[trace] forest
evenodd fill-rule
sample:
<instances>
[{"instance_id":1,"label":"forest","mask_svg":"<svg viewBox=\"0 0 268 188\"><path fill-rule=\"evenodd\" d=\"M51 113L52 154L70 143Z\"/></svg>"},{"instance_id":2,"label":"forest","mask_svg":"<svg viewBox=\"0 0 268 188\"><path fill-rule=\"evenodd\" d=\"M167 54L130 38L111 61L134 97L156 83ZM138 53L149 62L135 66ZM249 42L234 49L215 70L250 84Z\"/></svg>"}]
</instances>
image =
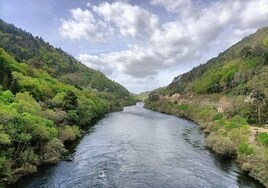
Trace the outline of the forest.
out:
<instances>
[{"instance_id":1,"label":"forest","mask_svg":"<svg viewBox=\"0 0 268 188\"><path fill-rule=\"evenodd\" d=\"M136 100L123 86L109 79L102 73L89 68L77 61L73 57L61 50L52 46L39 37L34 37L29 33L17 28L13 25L8 24L1 20L0 23L0 127L0 187L17 181L20 177L37 171L39 165L54 163L58 162L67 151L64 144L68 141L72 141L83 134L83 127L90 124L93 120L101 117L105 114L114 111L122 110L123 106L134 104Z\"/></svg>"}]
</instances>

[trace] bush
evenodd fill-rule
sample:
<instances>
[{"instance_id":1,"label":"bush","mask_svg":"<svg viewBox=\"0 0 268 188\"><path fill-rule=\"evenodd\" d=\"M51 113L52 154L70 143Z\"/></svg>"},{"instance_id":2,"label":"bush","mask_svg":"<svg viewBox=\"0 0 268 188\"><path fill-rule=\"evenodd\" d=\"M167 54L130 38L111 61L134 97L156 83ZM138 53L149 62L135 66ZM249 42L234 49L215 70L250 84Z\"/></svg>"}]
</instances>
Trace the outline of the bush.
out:
<instances>
[{"instance_id":1,"label":"bush","mask_svg":"<svg viewBox=\"0 0 268 188\"><path fill-rule=\"evenodd\" d=\"M240 155L244 155L242 154L249 155L250 155L254 153L254 151L252 147L247 143L249 142L243 142L238 146L237 153Z\"/></svg>"},{"instance_id":2,"label":"bush","mask_svg":"<svg viewBox=\"0 0 268 188\"><path fill-rule=\"evenodd\" d=\"M79 127L75 126L64 126L64 128L60 129L59 132L59 139L64 142L67 141L71 141L75 139L77 138L75 137L79 137L81 132L80 133Z\"/></svg>"},{"instance_id":3,"label":"bush","mask_svg":"<svg viewBox=\"0 0 268 188\"><path fill-rule=\"evenodd\" d=\"M264 145L267 146L268 146L268 133L259 133L257 137L258 142L259 142Z\"/></svg>"},{"instance_id":4,"label":"bush","mask_svg":"<svg viewBox=\"0 0 268 188\"><path fill-rule=\"evenodd\" d=\"M223 118L223 114L221 113L217 113L213 118L214 121L219 120L221 120Z\"/></svg>"},{"instance_id":5,"label":"bush","mask_svg":"<svg viewBox=\"0 0 268 188\"><path fill-rule=\"evenodd\" d=\"M62 142L56 138L55 138L49 142L44 146L43 146L42 150L42 154L40 156L41 161L44 163L54 163L58 162L62 154L63 154L67 151L64 146Z\"/></svg>"},{"instance_id":6,"label":"bush","mask_svg":"<svg viewBox=\"0 0 268 188\"><path fill-rule=\"evenodd\" d=\"M181 110L186 111L184 110L188 110L189 106L187 104L181 103L183 104L180 104L178 108Z\"/></svg>"},{"instance_id":7,"label":"bush","mask_svg":"<svg viewBox=\"0 0 268 188\"><path fill-rule=\"evenodd\" d=\"M23 165L25 163L34 164L38 164L39 162L39 161L38 154L37 156L34 152L34 149L30 147L28 148L20 154L20 158Z\"/></svg>"},{"instance_id":8,"label":"bush","mask_svg":"<svg viewBox=\"0 0 268 188\"><path fill-rule=\"evenodd\" d=\"M217 153L230 157L232 157L236 156L236 147L234 143L230 140L230 138L211 133L206 140L206 145L210 148Z\"/></svg>"},{"instance_id":9,"label":"bush","mask_svg":"<svg viewBox=\"0 0 268 188\"><path fill-rule=\"evenodd\" d=\"M70 110L67 114L67 120L69 125L78 124L79 123L79 119L80 119L77 113L77 110Z\"/></svg>"},{"instance_id":10,"label":"bush","mask_svg":"<svg viewBox=\"0 0 268 188\"><path fill-rule=\"evenodd\" d=\"M251 164L246 162L247 163L243 163L242 168L242 170L248 172L252 169L252 165Z\"/></svg>"}]
</instances>

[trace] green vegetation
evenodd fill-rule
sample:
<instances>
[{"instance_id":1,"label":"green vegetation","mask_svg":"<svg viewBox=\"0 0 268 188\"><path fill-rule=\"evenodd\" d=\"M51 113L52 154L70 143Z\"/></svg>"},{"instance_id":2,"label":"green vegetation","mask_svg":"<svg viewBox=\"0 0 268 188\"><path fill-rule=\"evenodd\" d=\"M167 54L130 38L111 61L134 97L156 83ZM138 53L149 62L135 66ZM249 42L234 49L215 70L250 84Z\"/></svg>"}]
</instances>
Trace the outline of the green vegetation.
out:
<instances>
[{"instance_id":1,"label":"green vegetation","mask_svg":"<svg viewBox=\"0 0 268 188\"><path fill-rule=\"evenodd\" d=\"M143 101L149 97L149 95L150 91L146 91L144 92L143 92L137 95L136 97L139 101Z\"/></svg>"},{"instance_id":2,"label":"green vegetation","mask_svg":"<svg viewBox=\"0 0 268 188\"><path fill-rule=\"evenodd\" d=\"M218 56L184 74L180 75L174 79L172 83L166 87L155 90L149 94L149 98L145 102L145 107L161 112L188 118L198 123L207 135L206 140L206 144L209 148L218 153L235 159L240 164L242 169L249 172L250 175L258 180L268 187L268 131L264 132L254 133L252 127L249 124L261 127L268 123L268 47L267 42L268 32L268 28L261 28L256 33L245 38Z\"/></svg>"},{"instance_id":3,"label":"green vegetation","mask_svg":"<svg viewBox=\"0 0 268 188\"><path fill-rule=\"evenodd\" d=\"M29 33L17 28L13 25L6 23L0 19L0 47L4 49L8 53L18 62L23 64L16 68L20 69L23 68L25 63L32 68L36 68L40 71L43 70L43 74L47 73L51 76L66 84L71 84L79 89L84 88L89 88L97 90L100 92L107 92L116 94L119 97L124 98L125 96L129 96L129 92L123 87L119 84L113 81L108 79L105 75L98 71L89 68L79 62L70 55L59 48L55 48L41 38L39 37L34 37ZM4 80L7 76L3 76ZM11 73L8 72L7 75Z\"/></svg>"},{"instance_id":4,"label":"green vegetation","mask_svg":"<svg viewBox=\"0 0 268 188\"><path fill-rule=\"evenodd\" d=\"M84 126L90 123L93 119L101 117L103 114L114 111L122 110L124 105L130 105L135 103L135 98L123 87L117 83L108 79L101 73L86 67L61 50L53 47L41 39L23 31L12 25L7 24L0 20L0 34L1 38L0 43L0 187L16 181L22 176L37 171L37 167L42 164L58 162L62 155L67 152L64 145L64 142L73 140L80 136Z\"/></svg>"}]
</instances>

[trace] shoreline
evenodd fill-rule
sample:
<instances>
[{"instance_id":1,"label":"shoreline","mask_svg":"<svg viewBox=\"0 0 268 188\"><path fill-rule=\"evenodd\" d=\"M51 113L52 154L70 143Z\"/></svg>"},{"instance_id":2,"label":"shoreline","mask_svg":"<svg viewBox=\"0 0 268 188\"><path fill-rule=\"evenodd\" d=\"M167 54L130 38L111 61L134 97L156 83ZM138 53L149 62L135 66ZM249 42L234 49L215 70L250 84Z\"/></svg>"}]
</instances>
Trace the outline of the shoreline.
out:
<instances>
[{"instance_id":1,"label":"shoreline","mask_svg":"<svg viewBox=\"0 0 268 188\"><path fill-rule=\"evenodd\" d=\"M155 108L153 107L148 104L148 100L147 102L145 102L144 108L158 112L166 114L173 115L177 117L186 119L191 121L197 124L201 129L203 133L207 136L205 139L205 144L207 148L208 149L214 153L222 156L227 157L233 161L234 163L238 165L241 170L247 173L248 173L249 176L255 180L260 182L264 187L268 187L268 184L265 184L265 183L259 175L257 172L257 174L253 172L252 167L250 170L246 169L243 169L243 165L249 161L251 160L243 157L245 156L234 155L236 156L228 155L226 155L220 152L219 152L214 148L208 145L207 141L206 141L210 134L214 132L213 131L206 128L210 127L212 122L202 123L199 119L199 121L194 118L190 116L186 116L184 112L184 114L178 114L171 111L167 110L159 109L161 107Z\"/></svg>"}]
</instances>

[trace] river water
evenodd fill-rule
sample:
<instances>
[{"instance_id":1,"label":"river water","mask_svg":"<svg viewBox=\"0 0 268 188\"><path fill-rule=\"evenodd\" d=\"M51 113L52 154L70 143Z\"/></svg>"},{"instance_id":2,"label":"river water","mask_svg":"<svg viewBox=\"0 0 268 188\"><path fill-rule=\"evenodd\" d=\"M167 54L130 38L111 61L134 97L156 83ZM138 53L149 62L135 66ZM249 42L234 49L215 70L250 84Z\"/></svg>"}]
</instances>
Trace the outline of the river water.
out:
<instances>
[{"instance_id":1,"label":"river water","mask_svg":"<svg viewBox=\"0 0 268 188\"><path fill-rule=\"evenodd\" d=\"M204 136L202 132L195 123L187 120L145 109L142 107L142 103L139 103L135 106L125 107L124 111L112 113L108 115L96 123L88 132L77 146L72 156L74 161L62 161L57 164L40 170L40 172L32 176L23 178L15 185L16 187L33 188L41 187L48 188L69 188L114 187L123 188L134 187L145 188L150 187L157 188L164 187L171 188L175 187L188 188L203 187L210 188L263 187L257 182L244 173L233 163L229 160L216 155L205 148L204 143Z\"/></svg>"}]
</instances>

